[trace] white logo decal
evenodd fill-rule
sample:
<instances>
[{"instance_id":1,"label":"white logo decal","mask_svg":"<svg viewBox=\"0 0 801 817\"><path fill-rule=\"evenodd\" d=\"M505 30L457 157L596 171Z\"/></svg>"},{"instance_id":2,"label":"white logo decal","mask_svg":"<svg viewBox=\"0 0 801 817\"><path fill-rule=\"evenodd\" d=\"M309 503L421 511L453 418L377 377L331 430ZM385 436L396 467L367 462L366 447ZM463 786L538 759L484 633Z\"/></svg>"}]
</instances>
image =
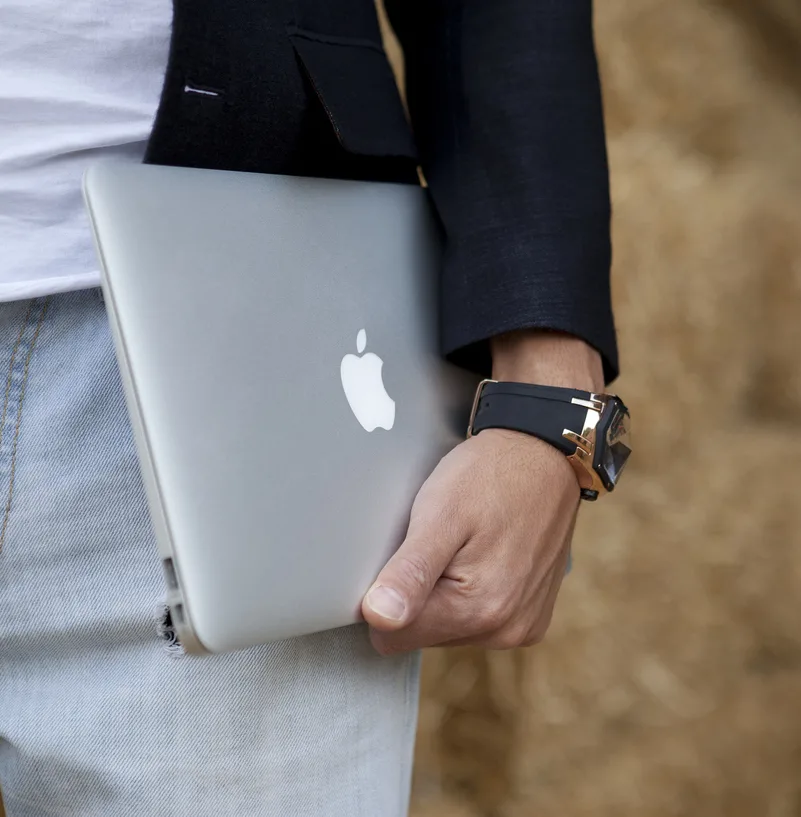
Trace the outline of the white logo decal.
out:
<instances>
[{"instance_id":1,"label":"white logo decal","mask_svg":"<svg viewBox=\"0 0 801 817\"><path fill-rule=\"evenodd\" d=\"M383 360L372 352L363 355L367 340L365 329L361 329L357 336L357 347L358 355L346 354L341 363L341 378L344 391L350 407L359 423L370 433L379 427L388 430L392 429L395 419L395 403L386 392L382 375Z\"/></svg>"}]
</instances>

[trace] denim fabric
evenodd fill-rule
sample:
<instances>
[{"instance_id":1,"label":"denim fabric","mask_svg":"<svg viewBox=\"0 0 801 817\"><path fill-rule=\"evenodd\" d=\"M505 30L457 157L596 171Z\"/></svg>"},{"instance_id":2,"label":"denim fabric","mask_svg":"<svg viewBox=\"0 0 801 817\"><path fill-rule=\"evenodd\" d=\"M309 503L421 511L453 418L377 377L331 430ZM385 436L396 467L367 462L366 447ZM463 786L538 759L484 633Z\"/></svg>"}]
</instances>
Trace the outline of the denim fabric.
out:
<instances>
[{"instance_id":1,"label":"denim fabric","mask_svg":"<svg viewBox=\"0 0 801 817\"><path fill-rule=\"evenodd\" d=\"M419 656L380 659L370 648L364 627L356 626L221 657L196 658L179 655L159 631L163 587L103 305L95 290L0 305L0 760L0 780L8 817L224 817L399 817L406 814L417 707Z\"/></svg>"}]
</instances>

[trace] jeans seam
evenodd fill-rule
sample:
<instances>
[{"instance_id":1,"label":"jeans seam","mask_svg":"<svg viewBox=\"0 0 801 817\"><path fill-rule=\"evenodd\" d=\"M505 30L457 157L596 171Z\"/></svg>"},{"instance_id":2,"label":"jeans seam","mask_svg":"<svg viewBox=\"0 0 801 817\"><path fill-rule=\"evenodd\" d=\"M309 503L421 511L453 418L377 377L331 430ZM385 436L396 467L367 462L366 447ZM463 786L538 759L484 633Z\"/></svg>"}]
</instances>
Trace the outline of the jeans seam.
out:
<instances>
[{"instance_id":1,"label":"jeans seam","mask_svg":"<svg viewBox=\"0 0 801 817\"><path fill-rule=\"evenodd\" d=\"M19 402L12 446L8 491L0 534L0 551L2 551L5 539L12 506L14 489L18 444L27 385L31 361L50 302L50 297L47 297L43 304L25 360L19 395ZM26 315L24 324L13 353L10 369L2 421L0 428L0 443L6 423L6 413L11 385L11 380L14 362L17 353L33 306L33 301Z\"/></svg>"},{"instance_id":2,"label":"jeans seam","mask_svg":"<svg viewBox=\"0 0 801 817\"><path fill-rule=\"evenodd\" d=\"M2 414L0 421L0 445L2 445L6 422L8 405L13 381L13 374L15 361L33 308L33 301L31 301L25 314L17 339L13 348L9 365Z\"/></svg>"}]
</instances>

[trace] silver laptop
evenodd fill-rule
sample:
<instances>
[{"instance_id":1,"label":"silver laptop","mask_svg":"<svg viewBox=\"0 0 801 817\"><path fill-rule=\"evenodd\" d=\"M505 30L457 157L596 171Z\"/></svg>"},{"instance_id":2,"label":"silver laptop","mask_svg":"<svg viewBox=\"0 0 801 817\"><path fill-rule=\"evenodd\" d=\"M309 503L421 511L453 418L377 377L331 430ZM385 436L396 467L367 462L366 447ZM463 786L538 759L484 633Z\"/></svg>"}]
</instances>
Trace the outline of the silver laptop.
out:
<instances>
[{"instance_id":1,"label":"silver laptop","mask_svg":"<svg viewBox=\"0 0 801 817\"><path fill-rule=\"evenodd\" d=\"M357 622L363 594L403 538L413 497L440 457L463 437L476 378L441 361L437 347L438 235L424 189L412 186L277 176L104 162L87 171L84 187L103 272L103 285L156 536L165 571L168 603L177 635L188 651L218 653Z\"/></svg>"}]
</instances>

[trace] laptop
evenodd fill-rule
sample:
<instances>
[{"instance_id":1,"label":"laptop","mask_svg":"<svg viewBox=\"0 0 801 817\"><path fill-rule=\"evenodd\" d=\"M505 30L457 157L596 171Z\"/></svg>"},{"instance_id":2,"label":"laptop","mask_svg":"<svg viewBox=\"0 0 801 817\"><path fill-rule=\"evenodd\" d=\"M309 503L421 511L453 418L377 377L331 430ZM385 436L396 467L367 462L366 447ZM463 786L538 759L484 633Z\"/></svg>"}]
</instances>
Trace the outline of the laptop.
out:
<instances>
[{"instance_id":1,"label":"laptop","mask_svg":"<svg viewBox=\"0 0 801 817\"><path fill-rule=\"evenodd\" d=\"M102 269L102 283L167 589L167 601L176 635L189 653L221 653L358 622L362 597L404 536L414 496L441 456L463 439L477 378L442 361L438 351L437 299L441 250L437 227L424 189L413 186L106 162L88 169L84 190Z\"/></svg>"}]
</instances>

